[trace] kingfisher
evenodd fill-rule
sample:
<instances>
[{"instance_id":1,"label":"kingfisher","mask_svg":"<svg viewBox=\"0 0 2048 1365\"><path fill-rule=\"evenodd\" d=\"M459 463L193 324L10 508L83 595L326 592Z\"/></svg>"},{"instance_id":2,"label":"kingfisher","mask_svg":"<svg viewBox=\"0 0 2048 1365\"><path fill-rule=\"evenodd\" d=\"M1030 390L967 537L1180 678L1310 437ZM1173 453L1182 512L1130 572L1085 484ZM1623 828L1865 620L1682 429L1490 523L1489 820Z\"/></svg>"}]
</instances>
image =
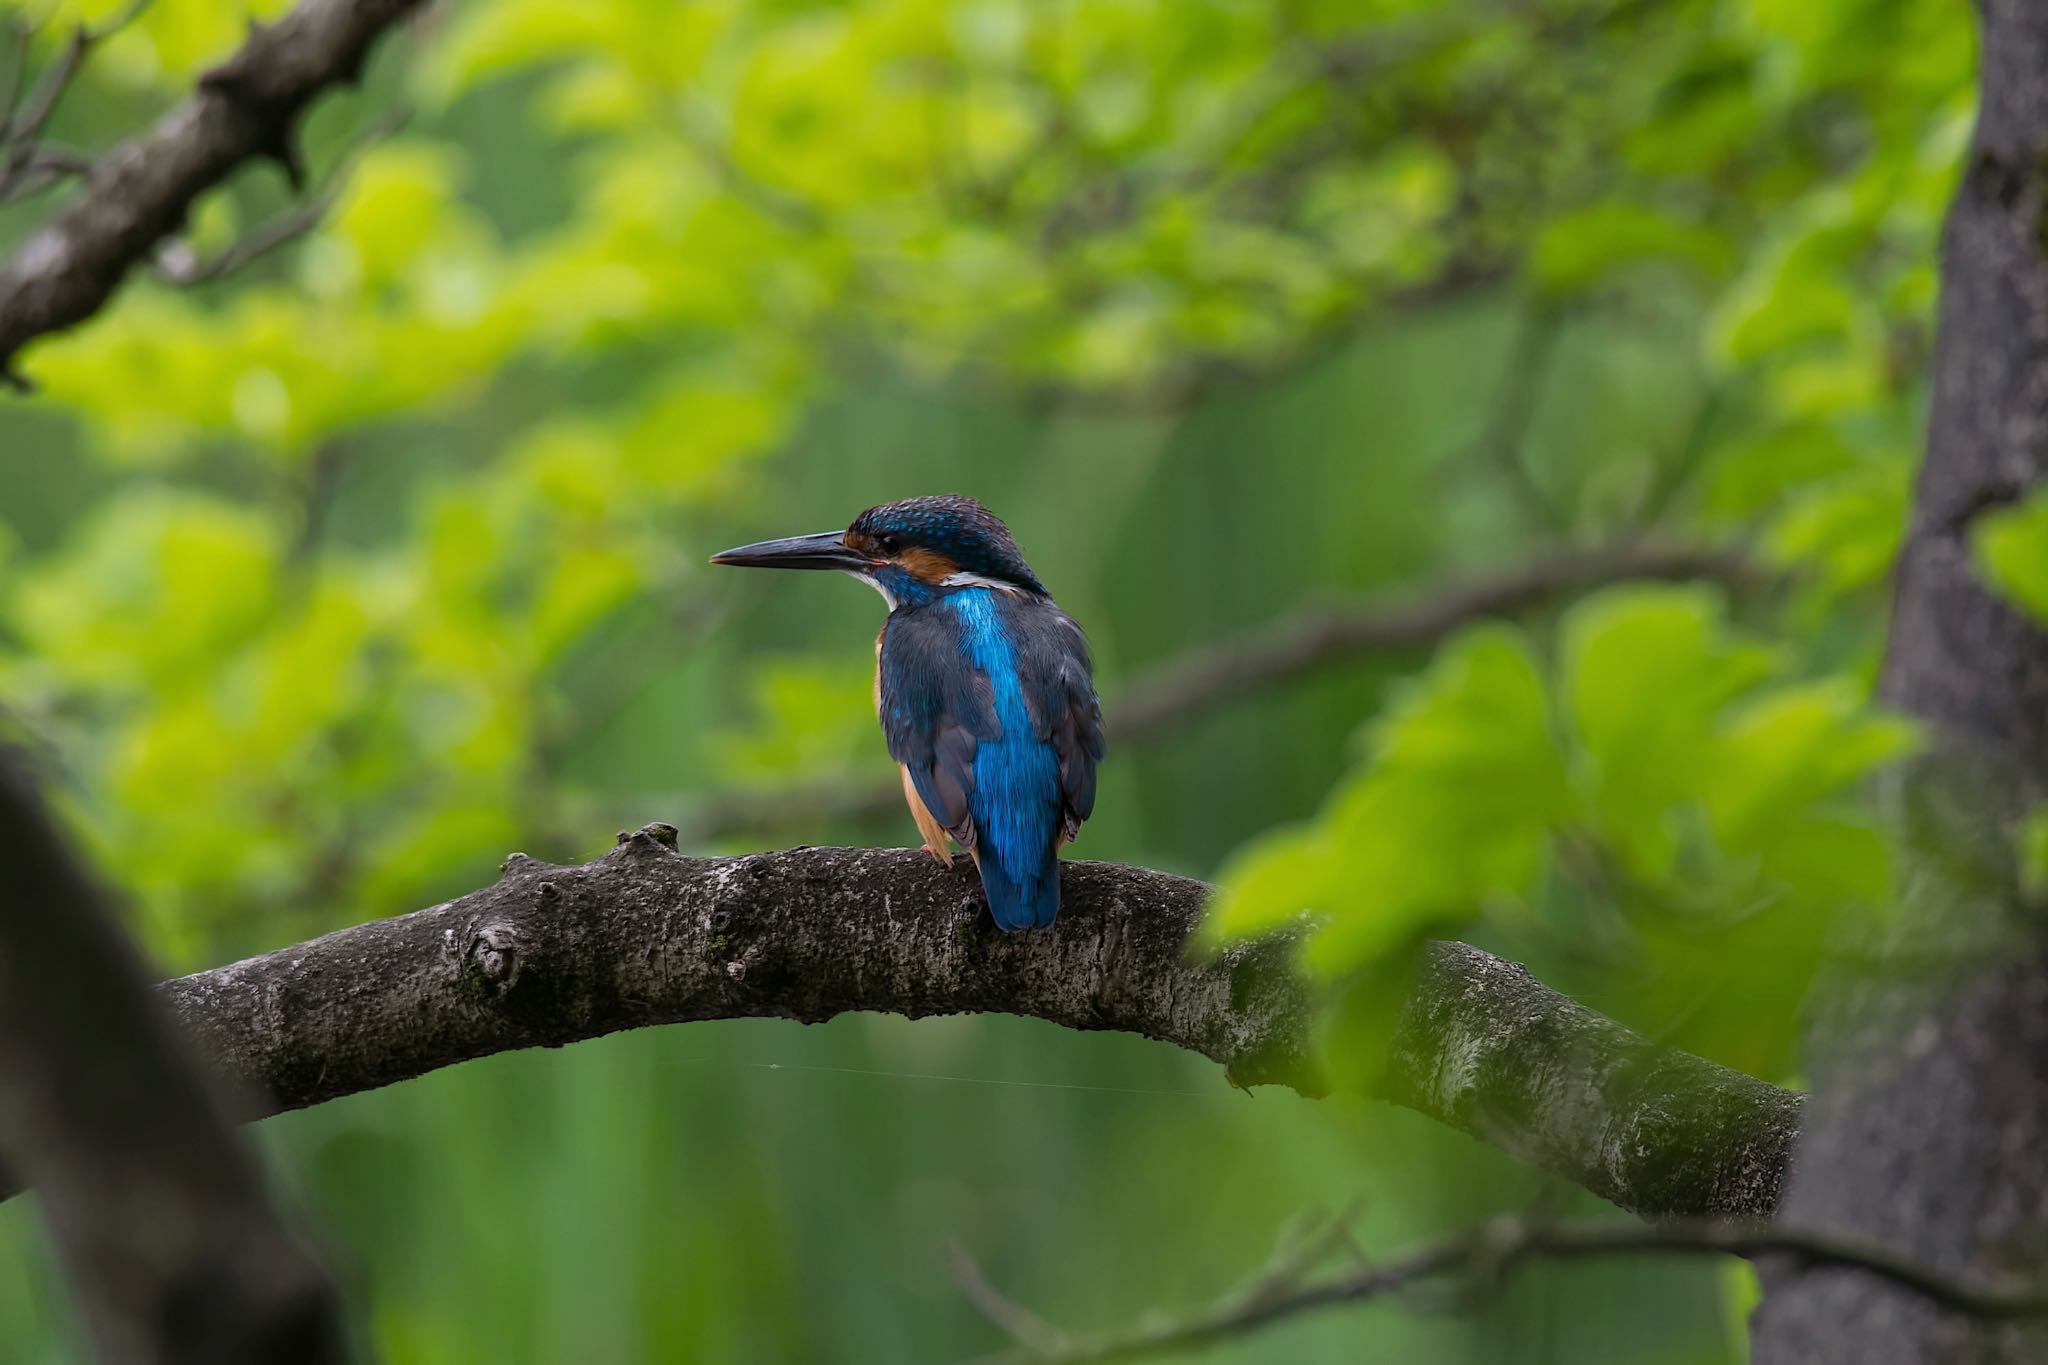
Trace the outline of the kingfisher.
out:
<instances>
[{"instance_id":1,"label":"kingfisher","mask_svg":"<svg viewBox=\"0 0 2048 1365\"><path fill-rule=\"evenodd\" d=\"M928 852L951 867L950 840L974 859L995 921L1005 931L1050 926L1059 908L1058 850L1093 812L1097 766L1105 753L1101 711L1084 631L1055 602L1024 558L1008 528L973 497L940 494L881 504L859 514L846 529L747 544L712 556L714 564L842 571L875 587L889 610L876 644L875 703L890 755L900 768L905 798Z\"/></svg>"}]
</instances>

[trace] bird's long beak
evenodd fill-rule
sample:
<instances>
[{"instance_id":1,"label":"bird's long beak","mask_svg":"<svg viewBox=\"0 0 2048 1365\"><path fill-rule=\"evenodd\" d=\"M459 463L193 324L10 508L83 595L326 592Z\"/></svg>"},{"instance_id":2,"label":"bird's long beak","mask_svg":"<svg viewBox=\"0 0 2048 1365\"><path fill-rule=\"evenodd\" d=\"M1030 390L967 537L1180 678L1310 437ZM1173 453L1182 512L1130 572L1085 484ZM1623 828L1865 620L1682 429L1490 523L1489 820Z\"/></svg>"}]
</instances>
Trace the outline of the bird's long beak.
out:
<instances>
[{"instance_id":1,"label":"bird's long beak","mask_svg":"<svg viewBox=\"0 0 2048 1365\"><path fill-rule=\"evenodd\" d=\"M738 547L712 555L710 563L725 565L803 569L830 569L864 572L873 566L868 557L846 546L841 531L827 531L814 534L764 541Z\"/></svg>"}]
</instances>

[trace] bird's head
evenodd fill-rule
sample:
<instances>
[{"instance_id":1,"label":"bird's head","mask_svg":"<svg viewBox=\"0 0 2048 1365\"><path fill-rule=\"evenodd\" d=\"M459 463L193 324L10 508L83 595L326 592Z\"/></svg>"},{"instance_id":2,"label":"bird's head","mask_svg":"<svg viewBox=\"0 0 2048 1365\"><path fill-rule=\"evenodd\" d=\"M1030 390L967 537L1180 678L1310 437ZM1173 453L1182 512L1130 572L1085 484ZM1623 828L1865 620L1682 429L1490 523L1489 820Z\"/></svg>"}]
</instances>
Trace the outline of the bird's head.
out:
<instances>
[{"instance_id":1,"label":"bird's head","mask_svg":"<svg viewBox=\"0 0 2048 1365\"><path fill-rule=\"evenodd\" d=\"M741 566L840 570L869 582L879 590L892 608L928 600L952 588L980 585L1044 595L1045 590L1024 559L1007 527L976 500L960 494L912 498L876 506L861 513L845 531L831 531L746 545L712 556L712 563Z\"/></svg>"}]
</instances>

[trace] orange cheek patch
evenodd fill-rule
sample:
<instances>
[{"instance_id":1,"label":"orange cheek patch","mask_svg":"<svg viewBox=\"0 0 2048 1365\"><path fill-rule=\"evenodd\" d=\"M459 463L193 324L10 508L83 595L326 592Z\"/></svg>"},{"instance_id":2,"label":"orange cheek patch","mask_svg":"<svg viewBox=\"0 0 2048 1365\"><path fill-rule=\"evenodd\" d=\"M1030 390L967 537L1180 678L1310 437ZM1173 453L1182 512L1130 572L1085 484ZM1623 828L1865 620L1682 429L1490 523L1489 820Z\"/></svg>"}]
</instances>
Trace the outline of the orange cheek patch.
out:
<instances>
[{"instance_id":1,"label":"orange cheek patch","mask_svg":"<svg viewBox=\"0 0 2048 1365\"><path fill-rule=\"evenodd\" d=\"M959 566L942 553L923 547L912 547L903 551L897 561L913 575L926 582L936 584L959 571Z\"/></svg>"}]
</instances>

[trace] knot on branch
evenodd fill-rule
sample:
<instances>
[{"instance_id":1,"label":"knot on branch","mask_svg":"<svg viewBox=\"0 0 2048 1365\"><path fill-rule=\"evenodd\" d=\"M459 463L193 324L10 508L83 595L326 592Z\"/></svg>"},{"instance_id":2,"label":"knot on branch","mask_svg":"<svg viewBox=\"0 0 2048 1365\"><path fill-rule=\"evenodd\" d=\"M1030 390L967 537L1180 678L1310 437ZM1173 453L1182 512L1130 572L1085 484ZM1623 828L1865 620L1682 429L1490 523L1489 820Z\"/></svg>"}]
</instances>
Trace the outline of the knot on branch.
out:
<instances>
[{"instance_id":1,"label":"knot on branch","mask_svg":"<svg viewBox=\"0 0 2048 1365\"><path fill-rule=\"evenodd\" d=\"M304 190L306 182L305 160L299 142L298 117L305 101L304 93L288 86L280 88L273 73L251 54L264 50L273 31L252 23L251 41L228 61L202 74L198 83L200 91L216 96L250 131L252 154L277 163L294 194Z\"/></svg>"},{"instance_id":2,"label":"knot on branch","mask_svg":"<svg viewBox=\"0 0 2048 1365\"><path fill-rule=\"evenodd\" d=\"M620 831L616 837L616 847L631 855L642 856L660 856L678 854L679 838L676 826L656 821L632 832Z\"/></svg>"},{"instance_id":3,"label":"knot on branch","mask_svg":"<svg viewBox=\"0 0 2048 1365\"><path fill-rule=\"evenodd\" d=\"M459 983L472 993L493 999L502 998L516 985L522 966L521 946L518 931L511 925L501 922L491 922L475 927L458 949L455 931L450 929L446 935Z\"/></svg>"},{"instance_id":4,"label":"knot on branch","mask_svg":"<svg viewBox=\"0 0 2048 1365\"><path fill-rule=\"evenodd\" d=\"M715 908L708 915L705 926L705 952L707 957L717 959L725 957L732 946L730 932L734 917L733 911L726 908Z\"/></svg>"}]
</instances>

